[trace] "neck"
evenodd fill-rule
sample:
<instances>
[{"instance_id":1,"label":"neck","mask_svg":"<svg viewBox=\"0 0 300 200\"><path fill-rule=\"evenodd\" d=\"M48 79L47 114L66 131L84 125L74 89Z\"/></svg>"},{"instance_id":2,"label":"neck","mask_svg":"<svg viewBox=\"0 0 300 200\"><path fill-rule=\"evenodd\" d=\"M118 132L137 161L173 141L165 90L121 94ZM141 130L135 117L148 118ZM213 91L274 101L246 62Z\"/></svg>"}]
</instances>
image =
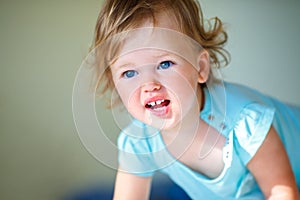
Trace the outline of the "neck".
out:
<instances>
[{"instance_id":1,"label":"neck","mask_svg":"<svg viewBox=\"0 0 300 200\"><path fill-rule=\"evenodd\" d=\"M162 132L162 137L167 148L174 157L179 159L182 156L187 152L190 152L196 145L196 149L192 150L198 152L202 145L205 138L205 136L208 130L208 127L206 123L198 117L195 117L193 123L189 123L189 125L183 126L180 127L180 130L174 133L170 132Z\"/></svg>"},{"instance_id":2,"label":"neck","mask_svg":"<svg viewBox=\"0 0 300 200\"><path fill-rule=\"evenodd\" d=\"M200 110L199 106L194 106L193 109L184 116L181 122L176 126L169 130L165 130L161 131L164 142L169 149L172 148L176 151L181 152L181 153L194 142L195 138L201 134L203 128L201 125L201 120L199 116L199 110ZM199 105L198 102L195 104Z\"/></svg>"}]
</instances>

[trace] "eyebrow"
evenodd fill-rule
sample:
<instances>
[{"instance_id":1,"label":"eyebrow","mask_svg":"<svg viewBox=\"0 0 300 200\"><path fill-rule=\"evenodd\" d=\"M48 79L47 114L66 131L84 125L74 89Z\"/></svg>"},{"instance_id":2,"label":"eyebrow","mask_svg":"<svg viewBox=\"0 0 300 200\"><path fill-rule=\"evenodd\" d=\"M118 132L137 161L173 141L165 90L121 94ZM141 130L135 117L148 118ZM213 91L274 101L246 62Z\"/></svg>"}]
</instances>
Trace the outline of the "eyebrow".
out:
<instances>
[{"instance_id":1,"label":"eyebrow","mask_svg":"<svg viewBox=\"0 0 300 200\"><path fill-rule=\"evenodd\" d=\"M176 55L168 52L163 52L158 55L153 55L153 57L158 58L166 57L171 56L172 56Z\"/></svg>"},{"instance_id":2,"label":"eyebrow","mask_svg":"<svg viewBox=\"0 0 300 200\"><path fill-rule=\"evenodd\" d=\"M123 68L129 65L133 65L133 63L129 62L123 62L122 64L122 56L123 55L119 56L116 58L114 60L110 65L110 68L114 67L116 70ZM118 61L119 63L121 59L121 64L118 64Z\"/></svg>"},{"instance_id":3,"label":"eyebrow","mask_svg":"<svg viewBox=\"0 0 300 200\"><path fill-rule=\"evenodd\" d=\"M134 66L134 63L130 62L127 62L123 64L124 63L118 64L116 65L117 62L113 63L110 67L115 69L113 70L119 71L117 70L122 70L122 69L127 67L130 66Z\"/></svg>"},{"instance_id":4,"label":"eyebrow","mask_svg":"<svg viewBox=\"0 0 300 200\"><path fill-rule=\"evenodd\" d=\"M123 55L119 56L111 66L111 67L115 66L114 68L115 70L119 70L126 67L130 66L134 66L137 65L133 62L128 61L127 63L126 59L124 63L122 60L122 56ZM156 53L154 55L150 55L154 58L157 59L165 57L175 56L179 56L177 55L169 52L165 52L166 51L162 52ZM120 62L120 64L117 63ZM156 50L155 48L154 50Z\"/></svg>"}]
</instances>

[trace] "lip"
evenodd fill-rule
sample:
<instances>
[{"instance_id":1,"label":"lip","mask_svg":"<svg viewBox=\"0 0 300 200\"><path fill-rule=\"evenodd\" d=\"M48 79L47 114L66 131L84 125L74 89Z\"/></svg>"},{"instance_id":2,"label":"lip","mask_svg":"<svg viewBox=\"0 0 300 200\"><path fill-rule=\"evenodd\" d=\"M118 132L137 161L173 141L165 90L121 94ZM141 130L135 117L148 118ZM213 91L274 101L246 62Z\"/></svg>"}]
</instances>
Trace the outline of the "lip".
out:
<instances>
[{"instance_id":1,"label":"lip","mask_svg":"<svg viewBox=\"0 0 300 200\"><path fill-rule=\"evenodd\" d=\"M166 100L171 101L167 98L160 96L153 96L155 97L147 98L144 103L144 107L154 115L158 117L164 117L169 113L170 107L170 102L169 102L167 106L162 106L161 108L155 109L150 108L146 106L148 103L158 101L164 100L165 102Z\"/></svg>"},{"instance_id":2,"label":"lip","mask_svg":"<svg viewBox=\"0 0 300 200\"><path fill-rule=\"evenodd\" d=\"M155 97L147 98L144 102L144 106L151 102L162 100L168 99L161 96L153 96Z\"/></svg>"},{"instance_id":3,"label":"lip","mask_svg":"<svg viewBox=\"0 0 300 200\"><path fill-rule=\"evenodd\" d=\"M169 112L170 108L169 106L165 106L157 110L154 110L149 108L148 110L154 115L161 118L166 118Z\"/></svg>"}]
</instances>

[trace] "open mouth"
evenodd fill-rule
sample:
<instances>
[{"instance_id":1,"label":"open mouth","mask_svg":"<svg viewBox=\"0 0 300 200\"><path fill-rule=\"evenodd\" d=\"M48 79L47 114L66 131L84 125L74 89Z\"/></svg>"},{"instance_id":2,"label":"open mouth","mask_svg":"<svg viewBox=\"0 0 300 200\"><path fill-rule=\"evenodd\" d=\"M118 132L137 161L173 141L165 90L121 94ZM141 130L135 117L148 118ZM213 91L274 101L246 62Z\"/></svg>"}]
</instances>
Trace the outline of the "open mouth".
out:
<instances>
[{"instance_id":1,"label":"open mouth","mask_svg":"<svg viewBox=\"0 0 300 200\"><path fill-rule=\"evenodd\" d=\"M160 99L162 100L151 101L147 103L146 102L145 108L154 110L158 110L162 109L166 107L170 104L170 100L164 99Z\"/></svg>"}]
</instances>

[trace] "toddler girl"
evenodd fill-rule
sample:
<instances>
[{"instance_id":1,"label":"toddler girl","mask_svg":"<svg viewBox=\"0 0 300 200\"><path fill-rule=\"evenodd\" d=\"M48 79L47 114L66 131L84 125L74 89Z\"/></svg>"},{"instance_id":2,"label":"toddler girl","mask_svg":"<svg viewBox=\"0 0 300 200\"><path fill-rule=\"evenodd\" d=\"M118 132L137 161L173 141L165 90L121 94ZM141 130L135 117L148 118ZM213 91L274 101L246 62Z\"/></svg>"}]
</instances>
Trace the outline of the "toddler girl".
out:
<instances>
[{"instance_id":1,"label":"toddler girl","mask_svg":"<svg viewBox=\"0 0 300 200\"><path fill-rule=\"evenodd\" d=\"M116 89L118 97L112 104L117 104L119 99L134 119L121 133L118 140L119 156L119 169L117 174L114 199L148 199L152 175L158 171L167 174L177 184L184 189L192 199L299 199L300 173L300 159L297 141L300 141L300 109L283 103L244 86L222 81L212 71L229 63L228 53L222 48L227 40L227 35L223 28L222 22L217 18L207 23L204 20L200 6L196 0L106 0L98 18L93 46L97 56L98 78L104 92Z\"/></svg>"}]
</instances>

